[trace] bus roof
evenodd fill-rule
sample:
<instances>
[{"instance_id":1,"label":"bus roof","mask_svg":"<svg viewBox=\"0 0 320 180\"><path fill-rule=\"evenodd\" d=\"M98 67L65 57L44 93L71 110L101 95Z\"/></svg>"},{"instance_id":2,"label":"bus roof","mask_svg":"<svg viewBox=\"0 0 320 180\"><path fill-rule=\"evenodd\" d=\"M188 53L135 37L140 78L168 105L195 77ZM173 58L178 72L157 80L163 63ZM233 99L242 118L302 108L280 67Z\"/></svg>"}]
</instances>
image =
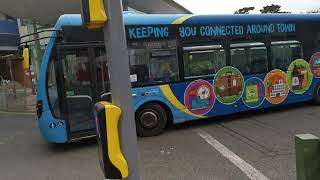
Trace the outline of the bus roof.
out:
<instances>
[{"instance_id":1,"label":"bus roof","mask_svg":"<svg viewBox=\"0 0 320 180\"><path fill-rule=\"evenodd\" d=\"M131 14L127 13L129 14L124 14L124 20L126 25L158 25L179 24L183 24L187 25L194 24L227 24L256 23L278 23L301 22L320 22L320 14L273 14L237 15L171 15L137 14ZM65 15L62 15L57 22L55 28L58 29L64 26L81 26L82 22L81 15L77 14L69 14Z\"/></svg>"}]
</instances>

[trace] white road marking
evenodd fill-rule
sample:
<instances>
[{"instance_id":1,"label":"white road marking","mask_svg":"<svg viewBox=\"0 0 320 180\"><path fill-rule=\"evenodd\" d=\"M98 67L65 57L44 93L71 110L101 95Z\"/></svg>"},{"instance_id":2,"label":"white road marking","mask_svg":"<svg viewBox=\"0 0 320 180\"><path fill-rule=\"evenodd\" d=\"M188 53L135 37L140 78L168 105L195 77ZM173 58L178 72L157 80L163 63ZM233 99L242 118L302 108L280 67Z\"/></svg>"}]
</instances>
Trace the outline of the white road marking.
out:
<instances>
[{"instance_id":1,"label":"white road marking","mask_svg":"<svg viewBox=\"0 0 320 180\"><path fill-rule=\"evenodd\" d=\"M198 130L198 132L199 136L203 138L203 139L220 153L226 158L230 161L247 175L249 179L254 180L271 180L262 174L262 173L246 162L230 150L209 134L206 132L202 130Z\"/></svg>"}]
</instances>

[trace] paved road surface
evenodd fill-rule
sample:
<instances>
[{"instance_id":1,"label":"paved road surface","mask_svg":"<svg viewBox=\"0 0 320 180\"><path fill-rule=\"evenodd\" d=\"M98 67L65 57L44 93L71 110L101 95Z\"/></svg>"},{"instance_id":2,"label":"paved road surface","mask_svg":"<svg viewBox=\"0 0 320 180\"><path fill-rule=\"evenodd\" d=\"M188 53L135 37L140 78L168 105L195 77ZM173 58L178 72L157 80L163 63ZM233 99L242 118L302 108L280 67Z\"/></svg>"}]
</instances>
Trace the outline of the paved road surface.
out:
<instances>
[{"instance_id":1,"label":"paved road surface","mask_svg":"<svg viewBox=\"0 0 320 180\"><path fill-rule=\"evenodd\" d=\"M148 180L158 179L163 180L171 179L202 180L227 180L232 179L245 180L256 177L268 179L290 180L295 179L294 135L301 133L311 133L320 136L320 106L315 106L303 104L288 108L284 108L240 114L196 122L188 123L173 127L168 130L161 136L139 139L143 179ZM50 145L43 141L39 134L35 115L29 114L22 114L0 113L0 180L99 180L103 179L98 162L95 139L64 145ZM208 135L206 139L199 135L204 134Z\"/></svg>"}]
</instances>

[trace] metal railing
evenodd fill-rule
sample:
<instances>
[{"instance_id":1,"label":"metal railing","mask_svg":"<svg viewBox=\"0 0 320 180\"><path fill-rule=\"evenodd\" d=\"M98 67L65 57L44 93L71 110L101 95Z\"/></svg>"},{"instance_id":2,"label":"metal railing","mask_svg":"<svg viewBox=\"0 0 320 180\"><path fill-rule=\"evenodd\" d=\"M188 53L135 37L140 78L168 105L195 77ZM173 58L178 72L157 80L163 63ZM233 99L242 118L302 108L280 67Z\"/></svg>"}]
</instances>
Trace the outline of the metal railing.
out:
<instances>
[{"instance_id":1,"label":"metal railing","mask_svg":"<svg viewBox=\"0 0 320 180\"><path fill-rule=\"evenodd\" d=\"M26 87L15 81L6 80L2 78L0 82L0 110L3 111L24 111L35 112L36 102L36 94L33 92L32 87Z\"/></svg>"}]
</instances>

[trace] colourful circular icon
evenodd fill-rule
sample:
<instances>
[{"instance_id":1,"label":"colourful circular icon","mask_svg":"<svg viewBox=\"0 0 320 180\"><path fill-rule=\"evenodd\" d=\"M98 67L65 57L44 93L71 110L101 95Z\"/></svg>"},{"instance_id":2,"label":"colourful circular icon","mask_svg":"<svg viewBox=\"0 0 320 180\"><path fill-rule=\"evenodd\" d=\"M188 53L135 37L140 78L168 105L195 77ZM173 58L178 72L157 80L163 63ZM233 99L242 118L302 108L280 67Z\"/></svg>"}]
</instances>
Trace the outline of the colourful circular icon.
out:
<instances>
[{"instance_id":1,"label":"colourful circular icon","mask_svg":"<svg viewBox=\"0 0 320 180\"><path fill-rule=\"evenodd\" d=\"M191 112L197 115L203 115L209 112L213 107L215 102L215 98L212 85L207 81L203 80L196 80L189 84L185 91L184 97L184 101L185 105L189 110Z\"/></svg>"},{"instance_id":2,"label":"colourful circular icon","mask_svg":"<svg viewBox=\"0 0 320 180\"><path fill-rule=\"evenodd\" d=\"M273 70L266 75L264 82L266 90L266 100L272 104L279 104L281 103L287 98L289 90L287 81L287 77L286 73L281 70L277 69Z\"/></svg>"},{"instance_id":3,"label":"colourful circular icon","mask_svg":"<svg viewBox=\"0 0 320 180\"><path fill-rule=\"evenodd\" d=\"M320 76L320 52L316 52L318 53L313 54L311 58L309 63L311 70L312 73L315 78L319 78Z\"/></svg>"},{"instance_id":4,"label":"colourful circular icon","mask_svg":"<svg viewBox=\"0 0 320 180\"><path fill-rule=\"evenodd\" d=\"M214 81L214 92L218 101L222 103L227 105L232 104L238 101L241 97L243 92L244 84L244 79L241 72L237 69L233 67L229 66L228 66L219 70L216 75Z\"/></svg>"},{"instance_id":5,"label":"colourful circular icon","mask_svg":"<svg viewBox=\"0 0 320 180\"><path fill-rule=\"evenodd\" d=\"M251 108L255 108L260 106L263 102L265 98L265 87L263 82L261 79L254 77L253 77L246 80L245 85L244 93L243 94L242 99L245 105Z\"/></svg>"},{"instance_id":6,"label":"colourful circular icon","mask_svg":"<svg viewBox=\"0 0 320 180\"><path fill-rule=\"evenodd\" d=\"M289 65L287 73L288 83L289 88L293 93L298 94L302 94L306 92L309 88L312 82L313 78L313 76L309 65L308 62L302 59L298 59L296 60L295 60Z\"/></svg>"}]
</instances>

